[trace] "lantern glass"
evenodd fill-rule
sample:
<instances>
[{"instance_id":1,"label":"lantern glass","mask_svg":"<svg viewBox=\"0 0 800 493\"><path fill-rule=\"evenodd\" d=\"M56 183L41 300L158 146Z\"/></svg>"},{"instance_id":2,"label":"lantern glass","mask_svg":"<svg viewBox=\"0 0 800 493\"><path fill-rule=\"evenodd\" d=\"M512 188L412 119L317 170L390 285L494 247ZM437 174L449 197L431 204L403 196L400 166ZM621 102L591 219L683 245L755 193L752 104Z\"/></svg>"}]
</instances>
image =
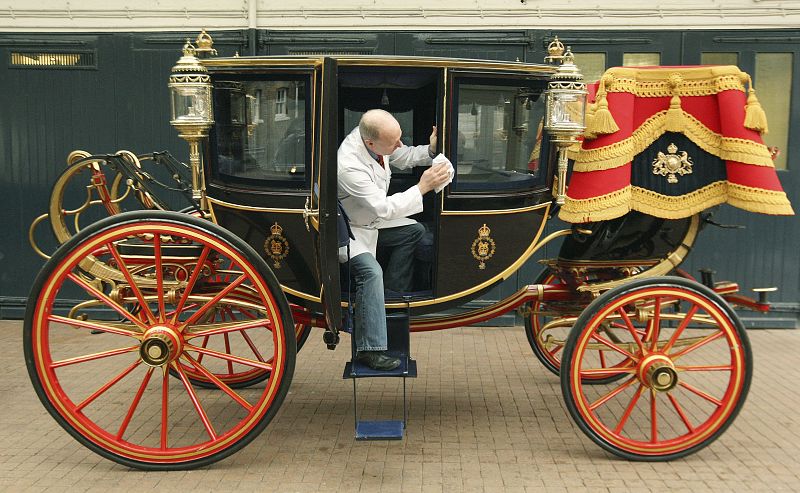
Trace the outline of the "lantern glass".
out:
<instances>
[{"instance_id":1,"label":"lantern glass","mask_svg":"<svg viewBox=\"0 0 800 493\"><path fill-rule=\"evenodd\" d=\"M184 84L176 83L170 85L172 97L172 122L191 124L209 124L213 122L211 114L211 103L210 87L204 84Z\"/></svg>"},{"instance_id":2,"label":"lantern glass","mask_svg":"<svg viewBox=\"0 0 800 493\"><path fill-rule=\"evenodd\" d=\"M574 132L578 134L582 132L585 128L586 91L578 90L552 89L548 92L547 101L547 110L545 126L549 131L560 132Z\"/></svg>"}]
</instances>

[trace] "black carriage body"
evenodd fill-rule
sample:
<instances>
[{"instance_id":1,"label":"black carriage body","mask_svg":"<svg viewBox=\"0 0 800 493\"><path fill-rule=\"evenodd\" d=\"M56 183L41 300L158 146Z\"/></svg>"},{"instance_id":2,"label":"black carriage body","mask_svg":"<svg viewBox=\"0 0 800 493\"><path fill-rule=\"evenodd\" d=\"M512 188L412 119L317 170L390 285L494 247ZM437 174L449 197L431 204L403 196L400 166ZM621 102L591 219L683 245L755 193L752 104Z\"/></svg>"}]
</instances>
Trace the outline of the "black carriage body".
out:
<instances>
[{"instance_id":1,"label":"black carriage body","mask_svg":"<svg viewBox=\"0 0 800 493\"><path fill-rule=\"evenodd\" d=\"M419 254L413 308L417 312L434 311L470 300L513 274L533 252L549 212L551 200L551 151L540 124L546 107L542 95L553 70L551 66L447 59L351 57L259 57L206 60L214 86L214 125L206 155L206 188L213 219L252 245L270 265L291 301L316 310L325 298L328 315L338 310L339 265L336 259L336 153L339 144L358 123L361 113L372 108L384 108L400 121L405 145L426 144L433 125L437 126L439 149L457 169L453 182L441 193L424 196L424 212L413 217L430 231ZM390 194L415 186L424 168L393 172Z\"/></svg>"}]
</instances>

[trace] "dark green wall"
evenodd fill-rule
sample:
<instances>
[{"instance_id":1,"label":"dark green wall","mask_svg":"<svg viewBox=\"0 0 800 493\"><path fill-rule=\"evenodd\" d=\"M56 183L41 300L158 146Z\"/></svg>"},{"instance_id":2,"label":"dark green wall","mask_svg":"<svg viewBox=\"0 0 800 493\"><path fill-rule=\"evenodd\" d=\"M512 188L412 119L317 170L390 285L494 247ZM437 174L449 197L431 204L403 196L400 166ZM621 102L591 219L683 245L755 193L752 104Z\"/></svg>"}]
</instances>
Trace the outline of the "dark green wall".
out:
<instances>
[{"instance_id":1,"label":"dark green wall","mask_svg":"<svg viewBox=\"0 0 800 493\"><path fill-rule=\"evenodd\" d=\"M161 33L65 34L0 33L0 222L6 231L0 239L0 318L21 318L31 282L43 262L29 247L27 230L32 220L46 210L51 185L65 165L66 154L78 148L94 153L112 153L124 148L140 153L167 149L180 159L187 161L187 148L169 125L167 79L185 38L195 38L196 32ZM544 30L446 32L288 32L247 30L212 33L220 55L338 53L445 56L541 62L552 33ZM778 309L767 322L747 319L752 325L795 326L800 308L800 263L797 252L800 229L797 218L777 218L747 213L725 206L716 214L719 222L745 225L747 230L706 229L685 267L694 272L700 267L714 267L718 279L738 280L744 288L778 285L781 289L775 297ZM707 31L609 32L574 31L557 33L577 52L605 52L609 66L622 64L622 52L661 52L663 64L696 64L701 51L741 51L744 69L752 72L745 54L760 49L795 53L792 95L800 95L800 31L747 32L747 38L736 32ZM17 51L91 52L96 66L79 69L10 68L10 53ZM552 246L531 260L514 277L471 305L479 305L504 297L533 280L540 269L537 260L556 253ZM800 200L797 171L780 172L785 189L797 208ZM792 97L793 129L800 128L800 97ZM788 150L791 169L793 156L800 156L800 141L792 141ZM512 313L492 323L519 324ZM548 225L549 231L564 226L554 220ZM46 250L54 245L43 243Z\"/></svg>"}]
</instances>

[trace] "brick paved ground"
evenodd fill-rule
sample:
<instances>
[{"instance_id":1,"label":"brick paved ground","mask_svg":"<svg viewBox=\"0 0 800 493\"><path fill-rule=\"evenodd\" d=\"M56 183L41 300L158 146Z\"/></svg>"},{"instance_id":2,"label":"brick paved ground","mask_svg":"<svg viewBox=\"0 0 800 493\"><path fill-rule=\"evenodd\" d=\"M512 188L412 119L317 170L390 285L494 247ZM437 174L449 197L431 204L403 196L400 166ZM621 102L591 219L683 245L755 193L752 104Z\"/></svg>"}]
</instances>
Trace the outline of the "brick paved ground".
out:
<instances>
[{"instance_id":1,"label":"brick paved ground","mask_svg":"<svg viewBox=\"0 0 800 493\"><path fill-rule=\"evenodd\" d=\"M316 330L299 356L294 382L277 418L251 445L230 458L203 469L185 472L144 472L127 469L95 455L66 434L45 411L34 394L23 361L20 322L0 321L0 363L3 369L0 386L0 491L102 491L143 490L174 491L411 491L666 491L800 491L800 396L794 385L800 381L800 331L751 331L756 367L748 402L732 427L715 443L695 455L668 463L632 463L614 458L598 448L576 428L563 405L558 379L543 368L532 354L521 328L467 328L412 336L412 344L420 370L420 379L409 380L410 418L406 439L394 442L356 442L353 438L352 384L340 379L348 345L334 352L325 349ZM400 382L383 379L360 384L359 389L374 398L365 404L365 412L401 415Z\"/></svg>"}]
</instances>

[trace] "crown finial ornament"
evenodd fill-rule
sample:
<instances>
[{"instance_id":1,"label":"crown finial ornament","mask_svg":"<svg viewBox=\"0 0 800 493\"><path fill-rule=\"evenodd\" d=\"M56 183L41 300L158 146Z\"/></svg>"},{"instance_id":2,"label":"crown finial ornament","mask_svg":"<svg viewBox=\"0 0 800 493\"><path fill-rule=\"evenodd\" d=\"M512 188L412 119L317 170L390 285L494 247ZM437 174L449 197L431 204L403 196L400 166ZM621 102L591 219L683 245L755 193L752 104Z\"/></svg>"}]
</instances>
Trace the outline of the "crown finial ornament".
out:
<instances>
[{"instance_id":1,"label":"crown finial ornament","mask_svg":"<svg viewBox=\"0 0 800 493\"><path fill-rule=\"evenodd\" d=\"M211 36L207 33L205 29L202 29L200 33L197 37L195 41L196 48L195 49L195 54L199 57L207 56L208 55L213 56L217 56L217 50L213 48L213 40Z\"/></svg>"},{"instance_id":2,"label":"crown finial ornament","mask_svg":"<svg viewBox=\"0 0 800 493\"><path fill-rule=\"evenodd\" d=\"M549 43L547 47L548 57L554 59L557 57L561 57L565 51L564 44L559 40L556 35L553 40Z\"/></svg>"}]
</instances>

